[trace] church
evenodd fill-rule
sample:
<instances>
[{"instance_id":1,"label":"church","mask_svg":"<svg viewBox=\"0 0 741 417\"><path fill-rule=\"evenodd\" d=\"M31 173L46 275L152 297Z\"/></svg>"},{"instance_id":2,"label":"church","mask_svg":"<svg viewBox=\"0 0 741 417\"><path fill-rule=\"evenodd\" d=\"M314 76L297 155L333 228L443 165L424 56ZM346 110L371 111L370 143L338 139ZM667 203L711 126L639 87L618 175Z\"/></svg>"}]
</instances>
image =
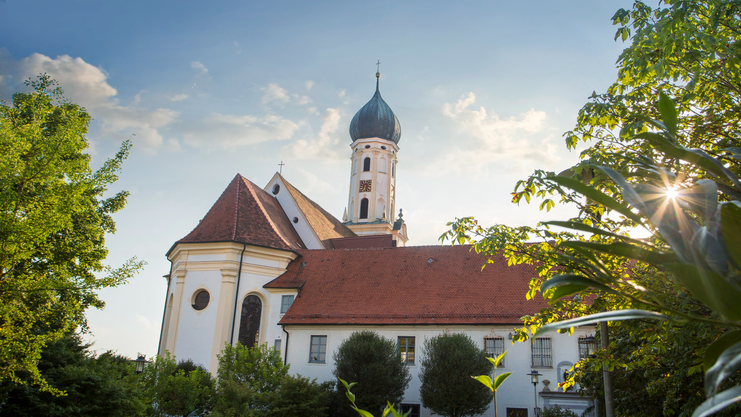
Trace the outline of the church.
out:
<instances>
[{"instance_id":1,"label":"church","mask_svg":"<svg viewBox=\"0 0 741 417\"><path fill-rule=\"evenodd\" d=\"M412 378L401 406L415 417L432 415L421 405L419 371L424 340L446 332L467 334L492 356L509 351L497 373L513 372L498 392L498 414L513 417L534 416L534 407L562 406L581 414L592 402L573 393L557 390L565 372L586 353L582 340L593 328L577 328L572 336L555 332L523 343L512 343L512 329L521 325L520 318L547 306L543 299L526 300L525 295L535 268L527 265L508 266L505 258L497 257L482 271L485 260L468 246L411 246L402 211L396 212L397 161L400 156L401 127L398 118L381 97L378 72L375 94L354 116L350 125L350 181L348 201L341 221L315 203L277 172L264 188L237 174L195 228L166 251L172 266L167 278L167 293L158 353L170 352L178 359L190 359L216 373L218 355L226 343L253 346L266 343L278 350L291 372L323 381L333 379L333 352L353 331L372 330L399 343L399 360L409 366ZM531 383L531 369L542 375L537 383ZM494 416L492 407L484 415Z\"/></svg>"}]
</instances>

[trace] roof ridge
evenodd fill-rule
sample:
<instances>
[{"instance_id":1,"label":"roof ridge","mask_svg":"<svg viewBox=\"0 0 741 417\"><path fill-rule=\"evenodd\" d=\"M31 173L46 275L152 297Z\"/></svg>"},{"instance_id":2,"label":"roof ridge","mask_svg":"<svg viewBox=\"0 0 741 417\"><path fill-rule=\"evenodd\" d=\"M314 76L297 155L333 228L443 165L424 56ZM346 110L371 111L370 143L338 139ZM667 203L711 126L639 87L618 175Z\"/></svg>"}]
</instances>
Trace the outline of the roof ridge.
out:
<instances>
[{"instance_id":1,"label":"roof ridge","mask_svg":"<svg viewBox=\"0 0 741 417\"><path fill-rule=\"evenodd\" d=\"M237 229L239 224L239 212L240 190L240 183L243 182L237 179L243 179L245 178L238 173L235 177L238 181L237 182L237 186L235 203L234 208L234 226L232 232L232 240L236 240L237 233Z\"/></svg>"},{"instance_id":2,"label":"roof ridge","mask_svg":"<svg viewBox=\"0 0 741 417\"><path fill-rule=\"evenodd\" d=\"M258 187L250 181L243 177L246 183L247 188L252 195L263 215L278 236L289 248L294 246L287 241L280 231L280 229L275 223L263 205L262 201L256 193L252 186ZM259 191L263 191L261 187ZM275 198L273 197L268 195L268 197Z\"/></svg>"}]
</instances>

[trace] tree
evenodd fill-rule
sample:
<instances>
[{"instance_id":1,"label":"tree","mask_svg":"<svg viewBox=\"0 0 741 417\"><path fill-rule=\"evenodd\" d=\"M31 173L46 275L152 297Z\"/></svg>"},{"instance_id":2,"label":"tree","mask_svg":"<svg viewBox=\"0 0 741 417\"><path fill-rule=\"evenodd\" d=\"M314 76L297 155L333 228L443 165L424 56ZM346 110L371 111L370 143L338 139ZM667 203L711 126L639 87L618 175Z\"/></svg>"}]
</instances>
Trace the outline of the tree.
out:
<instances>
[{"instance_id":1,"label":"tree","mask_svg":"<svg viewBox=\"0 0 741 417\"><path fill-rule=\"evenodd\" d=\"M365 330L352 333L338 348L334 355L335 368L332 374L336 377L349 382L356 383L357 399L357 407L376 415L381 415L387 403L399 404L411 379L409 368L401 361L398 344L392 340L379 336L376 332ZM349 406L344 409L350 415L351 411Z\"/></svg>"},{"instance_id":2,"label":"tree","mask_svg":"<svg viewBox=\"0 0 741 417\"><path fill-rule=\"evenodd\" d=\"M705 396L713 396L721 385L731 386L736 368L727 366L734 352L727 349L738 341L738 317L729 296L738 292L738 263L734 253L737 220L734 213L740 194L739 107L741 100L741 4L736 1L666 0L653 9L638 1L631 10L619 10L612 19L619 27L615 37L631 38L630 46L620 55L618 80L603 94L594 94L579 114L575 129L565 134L567 146L574 148L580 140L593 142L581 155L583 162L558 174L539 170L515 186L514 203L541 197L541 209L548 210L558 202L575 206L579 214L567 221L547 222L535 227L480 226L473 218L456 219L444 237L459 243L472 242L480 253L490 256L500 251L513 263L532 263L539 274L531 280L528 298L543 294L552 307L524 319L525 327L514 336L518 341L528 339L528 326L547 328L593 323L593 319L611 320L639 318L643 321L609 325L618 338L595 358L577 365L576 378L583 382L595 378L594 369L604 365L622 375L640 376L649 390L633 378L615 389L618 405L657 405L655 410L642 409L641 413L688 415L703 399L695 394L698 386L704 386ZM741 390L738 386L718 395L715 407L706 402L694 412L704 416L738 400ZM638 229L646 229L651 236L645 241L628 237ZM687 357L688 340L697 343L695 352ZM552 324L569 318L576 319L565 324ZM550 230L553 225L567 229L563 231ZM602 313L587 320L581 317ZM647 398L645 404L634 399Z\"/></svg>"},{"instance_id":3,"label":"tree","mask_svg":"<svg viewBox=\"0 0 741 417\"><path fill-rule=\"evenodd\" d=\"M42 376L49 386L58 392L64 392L64 395L56 395L35 385L8 381L2 384L3 397L0 403L0 416L24 417L39 416L108 416L118 417L143 416L148 400L140 379L134 372L133 363L127 358L108 352L96 357L89 351L89 344L83 343L80 335L72 333L50 343L43 350L37 366ZM21 378L30 378L30 373L20 370L17 375Z\"/></svg>"},{"instance_id":4,"label":"tree","mask_svg":"<svg viewBox=\"0 0 741 417\"><path fill-rule=\"evenodd\" d=\"M330 399L328 390L314 380L299 375L295 376L290 375L286 375L277 390L264 393L261 400L268 405L269 411L266 416L275 417L326 417L329 401Z\"/></svg>"},{"instance_id":5,"label":"tree","mask_svg":"<svg viewBox=\"0 0 741 417\"><path fill-rule=\"evenodd\" d=\"M234 347L227 343L222 353L218 355L219 365L217 380L217 399L212 415L228 417L237 416L265 416L270 410L270 405L265 394L273 392L279 389L284 378L288 374L289 366L283 364L279 352L265 344L252 348L245 347L239 343Z\"/></svg>"},{"instance_id":6,"label":"tree","mask_svg":"<svg viewBox=\"0 0 741 417\"><path fill-rule=\"evenodd\" d=\"M215 380L208 371L196 365L190 360L176 363L174 358L167 351L165 355L156 357L152 365L147 366L142 376L142 383L149 388L150 406L148 414L152 416L162 417L171 416L196 416L207 415L213 407L215 399Z\"/></svg>"},{"instance_id":7,"label":"tree","mask_svg":"<svg viewBox=\"0 0 741 417\"><path fill-rule=\"evenodd\" d=\"M83 331L87 330L84 312L89 307L103 308L104 303L96 295L97 290L122 284L144 265L133 258L114 270L102 264L106 256L105 234L115 232L115 225L110 215L123 208L128 193L121 192L110 198L102 198L107 187L117 180L117 173L131 146L129 142L124 142L119 152L94 173L89 167L90 157L84 152L88 145L85 136L90 117L83 108L64 100L61 89L53 87L56 83L44 74L35 81L26 81L34 92L13 94L13 105L0 104L0 381L30 382L52 390L42 379L37 363L45 346L79 327ZM18 371L28 371L29 378L18 377Z\"/></svg>"},{"instance_id":8,"label":"tree","mask_svg":"<svg viewBox=\"0 0 741 417\"><path fill-rule=\"evenodd\" d=\"M493 398L491 392L487 388L471 377L477 375L491 374L493 368L483 349L478 348L472 339L464 333L444 333L430 339L425 339L423 351L423 358L419 376L421 383L420 393L422 405L436 414L448 417L461 417L472 416L484 413L488 408Z\"/></svg>"}]
</instances>

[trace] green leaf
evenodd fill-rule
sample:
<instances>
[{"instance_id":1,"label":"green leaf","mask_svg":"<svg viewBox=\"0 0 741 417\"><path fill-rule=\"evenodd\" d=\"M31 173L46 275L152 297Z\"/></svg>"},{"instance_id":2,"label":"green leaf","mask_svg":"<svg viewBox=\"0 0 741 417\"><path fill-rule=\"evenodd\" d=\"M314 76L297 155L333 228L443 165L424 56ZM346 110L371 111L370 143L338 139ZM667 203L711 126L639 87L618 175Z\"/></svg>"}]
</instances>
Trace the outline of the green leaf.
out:
<instances>
[{"instance_id":1,"label":"green leaf","mask_svg":"<svg viewBox=\"0 0 741 417\"><path fill-rule=\"evenodd\" d=\"M589 288L589 286L581 285L562 285L557 287L552 296L550 300L556 300L561 298L579 293Z\"/></svg>"},{"instance_id":2,"label":"green leaf","mask_svg":"<svg viewBox=\"0 0 741 417\"><path fill-rule=\"evenodd\" d=\"M579 247L608 254L622 256L627 258L640 260L658 266L664 265L669 262L677 262L677 258L673 254L669 253L648 250L638 246L621 242L616 242L609 244L601 244L589 242L573 241L564 242L559 246L572 247Z\"/></svg>"},{"instance_id":3,"label":"green leaf","mask_svg":"<svg viewBox=\"0 0 741 417\"><path fill-rule=\"evenodd\" d=\"M741 342L738 342L733 345L725 349L718 358L714 365L706 372L704 380L706 395L710 396L715 393L723 381L737 372L741 367Z\"/></svg>"},{"instance_id":4,"label":"green leaf","mask_svg":"<svg viewBox=\"0 0 741 417\"><path fill-rule=\"evenodd\" d=\"M676 135L677 131L677 111L674 102L665 94L661 91L659 102L659 110L663 121L668 130L672 135Z\"/></svg>"},{"instance_id":5,"label":"green leaf","mask_svg":"<svg viewBox=\"0 0 741 417\"><path fill-rule=\"evenodd\" d=\"M584 184L580 181L570 178L554 176L550 176L546 178L551 180L562 186L569 188L602 205L608 208L618 212L638 223L642 223L642 219L638 215L634 213L627 207L623 205L611 197L595 189Z\"/></svg>"},{"instance_id":6,"label":"green leaf","mask_svg":"<svg viewBox=\"0 0 741 417\"><path fill-rule=\"evenodd\" d=\"M352 392L348 391L347 390L346 395L347 397L351 403L354 403L355 401L355 396Z\"/></svg>"},{"instance_id":7,"label":"green leaf","mask_svg":"<svg viewBox=\"0 0 741 417\"><path fill-rule=\"evenodd\" d=\"M577 221L547 221L540 224L577 230L598 235L608 236L617 238L627 242L631 242L638 245L646 245L645 243L639 240L607 231L599 228L593 227Z\"/></svg>"},{"instance_id":8,"label":"green leaf","mask_svg":"<svg viewBox=\"0 0 741 417\"><path fill-rule=\"evenodd\" d=\"M496 357L493 362L494 368L496 369L499 365L503 359L507 352L508 351L504 351L504 352ZM490 357L489 359L491 359Z\"/></svg>"},{"instance_id":9,"label":"green leaf","mask_svg":"<svg viewBox=\"0 0 741 417\"><path fill-rule=\"evenodd\" d=\"M712 271L699 268L693 265L677 263L664 265L677 279L682 284L698 299L714 311L726 317L736 320L741 320L741 303L738 302L741 298L741 292L723 277Z\"/></svg>"},{"instance_id":10,"label":"green leaf","mask_svg":"<svg viewBox=\"0 0 741 417\"><path fill-rule=\"evenodd\" d=\"M718 358L726 349L739 342L741 342L741 330L736 330L725 333L706 348L703 364L704 371L707 372L716 362Z\"/></svg>"},{"instance_id":11,"label":"green leaf","mask_svg":"<svg viewBox=\"0 0 741 417\"><path fill-rule=\"evenodd\" d=\"M619 294L618 292L604 284L598 282L584 276L572 274L565 274L563 275L556 276L544 282L541 286L541 291L544 291L558 285L572 285L595 288L608 293L615 294Z\"/></svg>"},{"instance_id":12,"label":"green leaf","mask_svg":"<svg viewBox=\"0 0 741 417\"><path fill-rule=\"evenodd\" d=\"M474 377L473 375L472 378L478 381L484 385L488 388L493 392L494 388L492 384L492 381L490 377L486 375L481 375Z\"/></svg>"},{"instance_id":13,"label":"green leaf","mask_svg":"<svg viewBox=\"0 0 741 417\"><path fill-rule=\"evenodd\" d=\"M512 373L513 372L506 372L496 376L493 382L494 387L494 391L496 391L501 385Z\"/></svg>"},{"instance_id":14,"label":"green leaf","mask_svg":"<svg viewBox=\"0 0 741 417\"><path fill-rule=\"evenodd\" d=\"M721 229L724 246L727 254L731 259L738 269L741 267L741 204L737 201L732 201L722 204L720 209L721 213Z\"/></svg>"},{"instance_id":15,"label":"green leaf","mask_svg":"<svg viewBox=\"0 0 741 417\"><path fill-rule=\"evenodd\" d=\"M370 412L356 408L355 407L355 411L359 414L364 417L373 417L373 416Z\"/></svg>"},{"instance_id":16,"label":"green leaf","mask_svg":"<svg viewBox=\"0 0 741 417\"><path fill-rule=\"evenodd\" d=\"M712 415L741 400L741 386L736 386L732 388L719 393L703 402L693 413L692 417L704 417Z\"/></svg>"},{"instance_id":17,"label":"green leaf","mask_svg":"<svg viewBox=\"0 0 741 417\"><path fill-rule=\"evenodd\" d=\"M603 321L618 321L636 319L649 319L671 321L670 317L663 314L644 310L632 309L626 309L624 310L617 310L589 315L559 322L547 324L539 329L533 334L533 338L537 337L549 331L574 327L593 324Z\"/></svg>"}]
</instances>

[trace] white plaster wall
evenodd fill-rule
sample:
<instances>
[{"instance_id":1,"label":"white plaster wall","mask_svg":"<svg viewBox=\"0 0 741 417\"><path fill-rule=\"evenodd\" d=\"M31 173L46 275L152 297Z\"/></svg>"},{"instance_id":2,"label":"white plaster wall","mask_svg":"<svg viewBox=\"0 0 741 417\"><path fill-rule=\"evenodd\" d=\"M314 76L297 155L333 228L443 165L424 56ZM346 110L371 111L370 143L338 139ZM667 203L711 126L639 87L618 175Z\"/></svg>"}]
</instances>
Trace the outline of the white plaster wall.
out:
<instances>
[{"instance_id":1,"label":"white plaster wall","mask_svg":"<svg viewBox=\"0 0 741 417\"><path fill-rule=\"evenodd\" d=\"M278 319L273 317L274 313L280 311L280 297L276 298L269 292L263 288L263 285L273 279L262 275L247 273L242 270L238 293L239 294L236 309L237 314L233 330L233 340L235 344L238 340L240 324L242 303L247 295L252 294L258 295L261 299L262 303L262 310L261 314L262 320L259 339L261 344L267 342L269 346L273 346L273 340L279 336L280 328L277 324Z\"/></svg>"},{"instance_id":2,"label":"white plaster wall","mask_svg":"<svg viewBox=\"0 0 741 417\"><path fill-rule=\"evenodd\" d=\"M418 375L422 358L424 339L436 336L446 331L453 333L465 332L483 349L484 337L504 337L507 354L505 358L505 367L497 369L497 374L505 372L513 372L497 393L499 415L505 415L506 408L527 408L531 414L534 406L533 386L528 374L531 370L531 342L513 343L507 338L513 326L378 326L374 327L352 326L285 326L290 334L287 357L291 373L316 378L320 381L334 380L332 373L334 369L333 354L341 343L354 331L363 330L374 330L382 336L396 341L399 336L415 336L415 364L409 366L412 378L402 402L412 404L422 404L419 396L420 382ZM552 339L553 368L536 368L542 375L536 391L543 390L542 380L550 380L550 390L556 389L558 379L556 365L562 361L578 362L578 336L593 333L593 328L582 328L576 330L573 336L552 332L546 335ZM327 357L325 364L309 363L309 352L311 335L327 335ZM432 416L429 410L421 408L421 416ZM494 411L491 407L483 416L494 416ZM542 407L543 401L538 395L538 406Z\"/></svg>"},{"instance_id":3,"label":"white plaster wall","mask_svg":"<svg viewBox=\"0 0 741 417\"><path fill-rule=\"evenodd\" d=\"M324 249L322 244L315 235L302 212L298 208L295 202L286 188L285 184L276 176L265 189L271 196L273 187L276 183L280 185L280 189L277 195L274 195L283 209L292 225L308 249ZM298 223L293 222L294 216L299 219Z\"/></svg>"},{"instance_id":4,"label":"white plaster wall","mask_svg":"<svg viewBox=\"0 0 741 417\"><path fill-rule=\"evenodd\" d=\"M196 363L208 368L211 361L212 346L222 276L219 271L189 271L186 275L183 289L179 323L174 355L177 360L189 358ZM210 301L207 307L200 311L194 310L191 305L191 298L198 288L206 288L210 294Z\"/></svg>"}]
</instances>

